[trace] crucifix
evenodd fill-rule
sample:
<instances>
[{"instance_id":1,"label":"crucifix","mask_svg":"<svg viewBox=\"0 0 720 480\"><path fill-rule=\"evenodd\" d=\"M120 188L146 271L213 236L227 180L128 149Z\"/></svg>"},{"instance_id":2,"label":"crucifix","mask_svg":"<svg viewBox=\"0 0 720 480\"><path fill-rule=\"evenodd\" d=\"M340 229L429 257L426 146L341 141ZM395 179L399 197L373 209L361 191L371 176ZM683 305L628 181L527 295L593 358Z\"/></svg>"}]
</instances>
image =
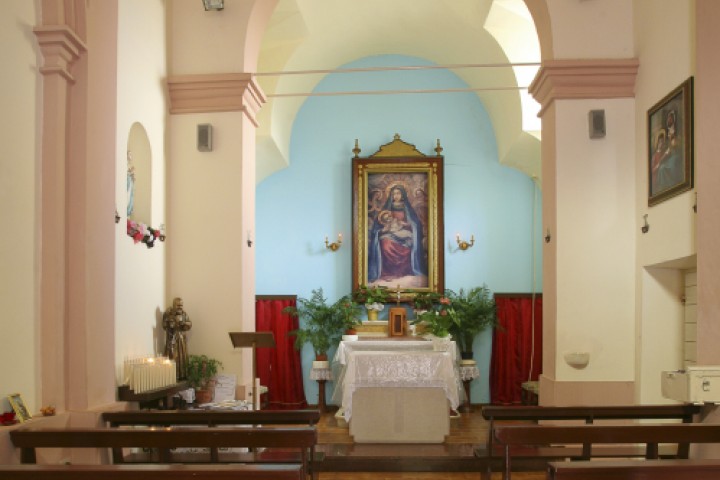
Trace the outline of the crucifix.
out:
<instances>
[{"instance_id":1,"label":"crucifix","mask_svg":"<svg viewBox=\"0 0 720 480\"><path fill-rule=\"evenodd\" d=\"M396 307L391 308L389 311L388 331L390 336L402 336L406 335L406 316L407 314L405 308L400 306L401 294L400 285L398 284L396 292Z\"/></svg>"}]
</instances>

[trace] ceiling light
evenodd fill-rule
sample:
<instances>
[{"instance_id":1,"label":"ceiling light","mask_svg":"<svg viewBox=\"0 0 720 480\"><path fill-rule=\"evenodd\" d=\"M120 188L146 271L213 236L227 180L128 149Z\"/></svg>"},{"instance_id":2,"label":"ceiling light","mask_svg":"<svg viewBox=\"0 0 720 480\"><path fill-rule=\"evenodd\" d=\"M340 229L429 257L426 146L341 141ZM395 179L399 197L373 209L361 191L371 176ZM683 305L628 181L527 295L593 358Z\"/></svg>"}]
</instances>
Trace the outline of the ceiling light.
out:
<instances>
[{"instance_id":1,"label":"ceiling light","mask_svg":"<svg viewBox=\"0 0 720 480\"><path fill-rule=\"evenodd\" d=\"M203 4L206 11L216 10L214 11L216 11L225 9L224 8L224 0L203 0Z\"/></svg>"}]
</instances>

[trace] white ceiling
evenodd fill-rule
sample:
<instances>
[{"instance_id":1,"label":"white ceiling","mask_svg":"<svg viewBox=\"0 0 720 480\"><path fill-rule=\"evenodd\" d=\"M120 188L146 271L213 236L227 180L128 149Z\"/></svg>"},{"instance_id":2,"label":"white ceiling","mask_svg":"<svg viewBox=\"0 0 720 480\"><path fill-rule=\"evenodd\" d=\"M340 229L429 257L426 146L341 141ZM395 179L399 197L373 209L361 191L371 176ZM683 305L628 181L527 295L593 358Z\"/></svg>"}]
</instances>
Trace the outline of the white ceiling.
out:
<instances>
[{"instance_id":1,"label":"white ceiling","mask_svg":"<svg viewBox=\"0 0 720 480\"><path fill-rule=\"evenodd\" d=\"M290 71L331 70L366 56L393 54L421 57L439 65L474 65L503 64L501 68L458 68L452 70L477 92L493 122L501 162L539 179L540 165L538 105L522 89L494 90L498 88L527 87L537 71L537 66L511 68L509 64L540 63L539 43L532 20L523 0L279 0L263 38L258 66L259 83L269 98L268 104L261 110L257 144L258 154L257 177L258 181L287 165L289 140L293 121L306 96L274 98L273 94L310 93L325 74L289 75ZM285 72L281 75L261 76L269 72Z\"/></svg>"}]
</instances>

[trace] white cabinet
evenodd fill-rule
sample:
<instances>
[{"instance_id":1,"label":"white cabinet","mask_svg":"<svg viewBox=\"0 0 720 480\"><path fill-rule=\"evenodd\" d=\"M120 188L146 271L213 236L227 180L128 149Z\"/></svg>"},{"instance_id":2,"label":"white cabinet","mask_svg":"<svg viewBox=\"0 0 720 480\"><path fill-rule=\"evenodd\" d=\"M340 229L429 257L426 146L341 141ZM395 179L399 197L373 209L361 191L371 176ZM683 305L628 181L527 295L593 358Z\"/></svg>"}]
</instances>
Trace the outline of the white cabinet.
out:
<instances>
[{"instance_id":1,"label":"white cabinet","mask_svg":"<svg viewBox=\"0 0 720 480\"><path fill-rule=\"evenodd\" d=\"M668 371L662 372L661 389L663 397L687 403L720 403L720 366L690 366L686 370L674 371Z\"/></svg>"}]
</instances>

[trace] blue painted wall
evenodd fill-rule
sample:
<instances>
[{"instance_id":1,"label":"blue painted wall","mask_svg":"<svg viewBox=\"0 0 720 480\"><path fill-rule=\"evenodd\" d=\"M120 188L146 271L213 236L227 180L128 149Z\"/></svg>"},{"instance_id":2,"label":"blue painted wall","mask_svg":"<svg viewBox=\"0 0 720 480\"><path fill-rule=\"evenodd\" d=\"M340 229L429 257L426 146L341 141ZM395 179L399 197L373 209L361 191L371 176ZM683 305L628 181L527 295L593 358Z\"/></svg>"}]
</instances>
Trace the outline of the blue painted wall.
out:
<instances>
[{"instance_id":1,"label":"blue painted wall","mask_svg":"<svg viewBox=\"0 0 720 480\"><path fill-rule=\"evenodd\" d=\"M434 155L436 140L440 140L445 159L444 172L445 283L447 288L455 290L486 284L494 292L531 292L533 285L533 261L535 265L536 289L541 292L541 198L529 176L499 164L493 126L479 98L474 93L446 93L309 97L299 111L292 129L289 167L265 179L257 188L256 253L256 294L294 294L308 299L312 290L322 287L326 297L332 302L351 291L351 250L352 220L351 161L355 138L359 140L362 156L371 156L381 145L391 142L395 133L427 155ZM447 70L380 72L329 75L318 84L315 92L415 89L468 88L462 80ZM482 376L471 383L473 403L489 403L488 372L491 349L491 333L487 332L476 337L474 351ZM344 66L348 68L375 66L424 65L431 63L417 58L387 55L365 58ZM317 383L308 379L313 353L308 345L301 351L308 403L318 403ZM336 253L325 248L324 237L336 238L341 231L347 241ZM455 233L467 238L475 235L475 246L465 252L456 250ZM535 261L533 254L533 198L535 202ZM334 383L329 382L327 396L329 400Z\"/></svg>"}]
</instances>

